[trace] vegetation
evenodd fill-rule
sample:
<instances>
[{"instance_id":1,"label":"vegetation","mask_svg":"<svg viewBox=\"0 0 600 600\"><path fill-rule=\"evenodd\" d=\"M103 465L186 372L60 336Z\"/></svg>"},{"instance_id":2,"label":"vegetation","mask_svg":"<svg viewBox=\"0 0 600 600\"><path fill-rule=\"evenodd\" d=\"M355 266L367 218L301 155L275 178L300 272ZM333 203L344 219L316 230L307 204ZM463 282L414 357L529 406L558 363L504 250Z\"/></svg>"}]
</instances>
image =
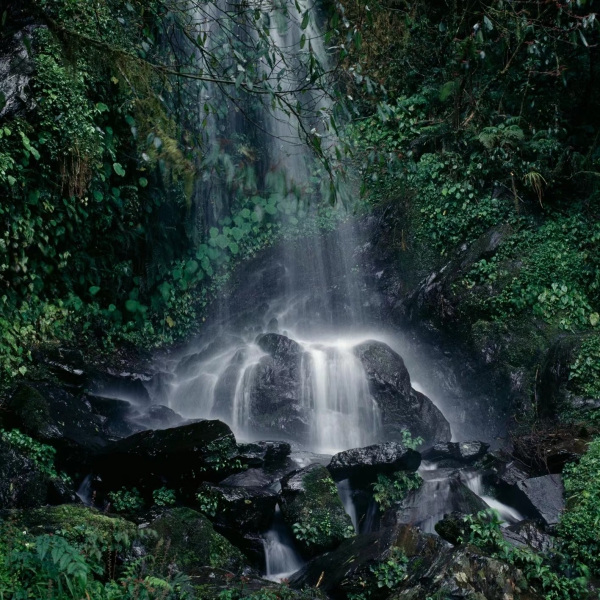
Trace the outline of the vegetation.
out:
<instances>
[{"instance_id":1,"label":"vegetation","mask_svg":"<svg viewBox=\"0 0 600 600\"><path fill-rule=\"evenodd\" d=\"M479 547L489 552L492 556L505 561L521 569L530 588L548 600L561 599L588 598L587 584L587 570L584 565L573 560L571 556L556 553L551 556L545 556L534 552L530 549L513 546L505 541L502 535L498 515L491 510L481 512L474 516L470 515L465 516L464 520L467 526L467 533L462 541Z\"/></svg>"},{"instance_id":2,"label":"vegetation","mask_svg":"<svg viewBox=\"0 0 600 600\"><path fill-rule=\"evenodd\" d=\"M390 478L380 473L377 478L377 482L373 486L374 498L382 512L396 503L405 499L410 491L418 489L422 483L422 479L419 474L414 472L399 471L394 473Z\"/></svg>"}]
</instances>

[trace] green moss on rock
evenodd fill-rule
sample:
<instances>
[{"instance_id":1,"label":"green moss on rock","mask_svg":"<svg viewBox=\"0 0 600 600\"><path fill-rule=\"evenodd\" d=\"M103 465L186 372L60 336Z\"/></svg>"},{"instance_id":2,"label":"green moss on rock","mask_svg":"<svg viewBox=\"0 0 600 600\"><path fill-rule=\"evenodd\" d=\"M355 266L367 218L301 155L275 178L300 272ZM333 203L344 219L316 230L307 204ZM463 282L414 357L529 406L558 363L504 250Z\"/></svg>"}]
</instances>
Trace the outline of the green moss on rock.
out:
<instances>
[{"instance_id":1,"label":"green moss on rock","mask_svg":"<svg viewBox=\"0 0 600 600\"><path fill-rule=\"evenodd\" d=\"M334 482L326 468L318 464L314 464L292 473L282 480L282 498L281 507L284 518L291 527L298 546L306 555L311 556L335 548L346 538L353 536L355 532L349 517L345 511Z\"/></svg>"},{"instance_id":2,"label":"green moss on rock","mask_svg":"<svg viewBox=\"0 0 600 600\"><path fill-rule=\"evenodd\" d=\"M180 570L189 575L198 575L203 567L221 568L234 573L240 572L245 567L245 561L242 553L229 542L226 538L215 532L209 520L200 513L188 508L176 508L167 511L152 523L151 527L159 536L169 543L169 550L170 556Z\"/></svg>"}]
</instances>

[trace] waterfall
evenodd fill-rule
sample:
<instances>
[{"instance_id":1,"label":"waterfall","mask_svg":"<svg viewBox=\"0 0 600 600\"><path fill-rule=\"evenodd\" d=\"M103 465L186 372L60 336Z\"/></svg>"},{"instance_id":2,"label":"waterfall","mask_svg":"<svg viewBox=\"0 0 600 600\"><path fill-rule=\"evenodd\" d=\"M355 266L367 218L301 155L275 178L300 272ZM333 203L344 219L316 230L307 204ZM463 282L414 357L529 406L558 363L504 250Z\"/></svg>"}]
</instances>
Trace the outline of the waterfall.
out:
<instances>
[{"instance_id":1,"label":"waterfall","mask_svg":"<svg viewBox=\"0 0 600 600\"><path fill-rule=\"evenodd\" d=\"M294 548L293 540L284 522L278 505L277 507L272 527L263 537L265 553L266 573L266 578L278 582L282 581L301 568L304 563Z\"/></svg>"},{"instance_id":2,"label":"waterfall","mask_svg":"<svg viewBox=\"0 0 600 600\"><path fill-rule=\"evenodd\" d=\"M477 473L463 473L465 484L468 488L482 499L489 507L497 512L505 525L518 522L526 518L515 509L505 504L490 496L485 494L483 484L483 479L481 474Z\"/></svg>"}]
</instances>

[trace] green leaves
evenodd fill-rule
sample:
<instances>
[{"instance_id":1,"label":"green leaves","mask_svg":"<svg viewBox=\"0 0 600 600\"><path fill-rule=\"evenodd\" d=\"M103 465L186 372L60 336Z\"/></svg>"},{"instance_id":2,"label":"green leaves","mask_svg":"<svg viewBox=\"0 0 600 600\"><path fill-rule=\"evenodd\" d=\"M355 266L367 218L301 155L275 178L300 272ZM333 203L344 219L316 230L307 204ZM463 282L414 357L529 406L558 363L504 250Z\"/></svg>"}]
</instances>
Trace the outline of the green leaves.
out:
<instances>
[{"instance_id":1,"label":"green leaves","mask_svg":"<svg viewBox=\"0 0 600 600\"><path fill-rule=\"evenodd\" d=\"M120 163L116 162L113 165L114 172L121 177L123 177L127 174L125 170Z\"/></svg>"}]
</instances>

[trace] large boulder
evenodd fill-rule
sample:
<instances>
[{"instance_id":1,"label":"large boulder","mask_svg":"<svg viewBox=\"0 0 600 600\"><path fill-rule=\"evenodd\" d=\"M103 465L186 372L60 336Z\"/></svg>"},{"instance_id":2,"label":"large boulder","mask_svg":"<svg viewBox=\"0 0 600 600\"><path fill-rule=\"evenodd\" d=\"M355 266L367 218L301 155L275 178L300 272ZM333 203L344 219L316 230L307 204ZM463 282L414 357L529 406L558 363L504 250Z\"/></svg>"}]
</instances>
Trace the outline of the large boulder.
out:
<instances>
[{"instance_id":1,"label":"large boulder","mask_svg":"<svg viewBox=\"0 0 600 600\"><path fill-rule=\"evenodd\" d=\"M449 546L437 535L425 534L408 524L385 528L373 533L360 535L345 541L335 550L311 561L290 578L290 586L301 589L307 586L317 586L331 597L345 599L354 595L358 596L368 590L375 599L389 597L390 589L379 590L374 570L377 566L394 560L395 553L399 551L410 560L419 559L424 565L432 563L436 555Z\"/></svg>"},{"instance_id":2,"label":"large boulder","mask_svg":"<svg viewBox=\"0 0 600 600\"><path fill-rule=\"evenodd\" d=\"M534 520L524 520L502 529L501 531L505 541L514 546L521 547L528 547L537 552L546 553L550 551L554 544L554 539L542 530L538 522Z\"/></svg>"},{"instance_id":3,"label":"large boulder","mask_svg":"<svg viewBox=\"0 0 600 600\"><path fill-rule=\"evenodd\" d=\"M354 535L354 529L350 518L345 511L334 482L326 468L318 464L313 464L293 472L281 479L281 509L284 520L290 526L299 549L307 556L312 556L335 548L347 537Z\"/></svg>"},{"instance_id":4,"label":"large boulder","mask_svg":"<svg viewBox=\"0 0 600 600\"><path fill-rule=\"evenodd\" d=\"M29 455L16 445L6 441L0 437L0 509L32 508L51 503L55 504L63 502L75 501L76 499L72 491L62 480L54 477L45 470L33 456Z\"/></svg>"},{"instance_id":5,"label":"large boulder","mask_svg":"<svg viewBox=\"0 0 600 600\"><path fill-rule=\"evenodd\" d=\"M561 515L565 508L564 489L561 475L546 475L520 481L516 484L520 494L521 503L519 507L524 513L534 518L540 519L544 525L551 527L558 524Z\"/></svg>"},{"instance_id":6,"label":"large boulder","mask_svg":"<svg viewBox=\"0 0 600 600\"><path fill-rule=\"evenodd\" d=\"M420 465L421 459L420 454L414 450L407 448L399 442L387 442L382 444L373 445L363 448L359 448L343 451L333 456L327 468L335 481L350 479L352 484L356 485L367 484L376 480L378 475L402 470L411 471L416 471Z\"/></svg>"},{"instance_id":7,"label":"large boulder","mask_svg":"<svg viewBox=\"0 0 600 600\"><path fill-rule=\"evenodd\" d=\"M123 488L137 487L146 499L150 501L153 490L163 487L180 490L184 498L192 497L199 483L204 480L217 480L240 469L241 464L237 458L237 446L232 432L226 424L217 420L207 420L165 430L147 430L110 444L94 460L93 471L99 478L98 491L106 492Z\"/></svg>"},{"instance_id":8,"label":"large boulder","mask_svg":"<svg viewBox=\"0 0 600 600\"><path fill-rule=\"evenodd\" d=\"M422 454L423 460L436 463L439 468L453 468L473 464L484 457L490 445L486 443L477 441L471 442L441 442L426 450Z\"/></svg>"},{"instance_id":9,"label":"large boulder","mask_svg":"<svg viewBox=\"0 0 600 600\"><path fill-rule=\"evenodd\" d=\"M427 444L439 441L449 441L451 437L450 425L441 412L428 397L412 388L408 371L401 356L383 342L371 340L357 345L353 351L364 366L369 384L369 389L381 412L384 435L387 440L402 441L402 431L408 429L413 436L421 436Z\"/></svg>"},{"instance_id":10,"label":"large boulder","mask_svg":"<svg viewBox=\"0 0 600 600\"><path fill-rule=\"evenodd\" d=\"M195 576L202 572L203 567L219 568L234 573L240 573L245 569L246 565L245 559L239 550L232 545L229 541L214 530L210 522L204 515L188 508L175 508L164 512L161 516L152 522L149 526L166 542L167 554L166 559L173 569L184 573L189 576Z\"/></svg>"},{"instance_id":11,"label":"large boulder","mask_svg":"<svg viewBox=\"0 0 600 600\"><path fill-rule=\"evenodd\" d=\"M259 432L280 432L294 439L301 441L305 440L309 432L310 426L309 409L303 405L301 395L301 385L304 351L298 343L282 335L270 333L259 336L257 345L266 353L252 369L245 374L249 377L250 397L249 426Z\"/></svg>"},{"instance_id":12,"label":"large boulder","mask_svg":"<svg viewBox=\"0 0 600 600\"><path fill-rule=\"evenodd\" d=\"M265 533L271 526L279 497L274 491L260 488L224 486L208 483L204 483L199 487L197 497L201 506L208 507L208 515L217 531L224 536L243 552L252 565L262 568L265 554L264 541L261 534Z\"/></svg>"},{"instance_id":13,"label":"large boulder","mask_svg":"<svg viewBox=\"0 0 600 600\"><path fill-rule=\"evenodd\" d=\"M58 468L74 475L85 475L92 457L109 443L110 438L104 430L105 418L95 412L87 397L73 394L62 388L51 384L21 384L3 406L2 423L6 429L16 428L37 440L53 445L57 451L56 462Z\"/></svg>"}]
</instances>

